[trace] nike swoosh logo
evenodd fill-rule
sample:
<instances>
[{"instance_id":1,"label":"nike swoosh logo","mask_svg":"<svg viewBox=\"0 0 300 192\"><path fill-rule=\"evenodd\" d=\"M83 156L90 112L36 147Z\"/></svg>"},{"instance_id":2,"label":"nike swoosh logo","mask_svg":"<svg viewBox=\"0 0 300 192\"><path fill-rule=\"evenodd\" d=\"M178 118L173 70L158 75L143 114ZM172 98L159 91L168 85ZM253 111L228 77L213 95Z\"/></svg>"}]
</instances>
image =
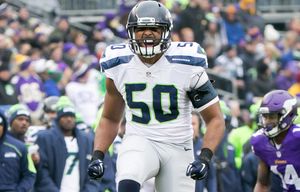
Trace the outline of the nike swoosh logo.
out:
<instances>
[{"instance_id":1,"label":"nike swoosh logo","mask_svg":"<svg viewBox=\"0 0 300 192\"><path fill-rule=\"evenodd\" d=\"M191 150L193 149L184 147L184 150L187 151Z\"/></svg>"}]
</instances>

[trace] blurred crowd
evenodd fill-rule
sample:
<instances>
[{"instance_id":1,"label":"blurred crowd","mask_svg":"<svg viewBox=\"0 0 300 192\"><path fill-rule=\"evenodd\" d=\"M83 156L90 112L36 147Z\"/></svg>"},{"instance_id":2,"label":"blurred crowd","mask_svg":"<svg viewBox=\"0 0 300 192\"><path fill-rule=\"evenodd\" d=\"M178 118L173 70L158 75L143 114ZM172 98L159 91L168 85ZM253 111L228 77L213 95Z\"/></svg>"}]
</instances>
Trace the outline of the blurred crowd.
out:
<instances>
[{"instance_id":1,"label":"blurred crowd","mask_svg":"<svg viewBox=\"0 0 300 192\"><path fill-rule=\"evenodd\" d=\"M87 178L86 169L91 153L95 126L99 117L105 93L105 78L99 67L98 62L107 45L125 42L127 37L125 25L128 13L137 0L120 0L117 13L104 14L104 19L95 24L89 33L73 28L67 16L58 16L52 25L32 16L26 7L17 9L5 3L0 4L0 108L3 112L0 116L0 127L4 127L0 135L0 153L4 151L4 138L7 134L20 142L13 141L10 145L21 147L20 157L29 154L30 158L22 160L27 168L22 167L14 168L13 162L7 163L10 170L20 169L20 175L3 176L0 167L0 189L8 189L9 183L2 183L2 178L16 185L20 184L23 177L27 177L20 188L27 192L33 184L36 191L115 191L115 161L117 157L117 149L125 130L120 128L120 134L106 156L107 174L100 182L92 182ZM257 127L256 114L260 99L264 94L274 89L288 90L294 96L300 96L300 17L295 17L287 22L285 31L277 31L273 25L266 23L256 10L255 0L241 0L231 4L223 5L222 1L196 0L161 0L170 10L174 19L172 35L173 41L194 41L199 43L207 53L209 70L231 80L238 91L237 98L223 98L222 107L227 126L226 134L214 160L209 179L197 183L197 192L206 189L210 192L219 191L252 191L256 180L257 159L251 151L248 139ZM201 145L201 137L205 129L200 116L194 113L195 145ZM149 186L142 189L148 192L153 191L151 180ZM78 142L78 148L74 147L74 142ZM69 183L70 179L76 178L73 183ZM70 169L66 170L67 165Z\"/></svg>"}]
</instances>

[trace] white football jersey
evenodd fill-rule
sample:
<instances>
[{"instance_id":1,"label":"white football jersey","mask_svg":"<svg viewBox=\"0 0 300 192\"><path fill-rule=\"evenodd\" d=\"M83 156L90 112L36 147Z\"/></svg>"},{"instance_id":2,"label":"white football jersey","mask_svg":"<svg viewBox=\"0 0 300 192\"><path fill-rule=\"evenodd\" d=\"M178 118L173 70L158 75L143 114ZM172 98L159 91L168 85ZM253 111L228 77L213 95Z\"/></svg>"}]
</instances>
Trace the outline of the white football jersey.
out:
<instances>
[{"instance_id":1,"label":"white football jersey","mask_svg":"<svg viewBox=\"0 0 300 192\"><path fill-rule=\"evenodd\" d=\"M101 68L104 70L107 77L113 80L116 87L121 94L126 104L126 134L135 134L143 136L151 140L173 143L182 143L192 139L193 130L191 124L191 114L192 106L187 93L191 88L193 77L198 76L196 84L198 88L209 80L205 70L207 66L207 58L203 49L196 42L172 42L170 47L158 61L150 67L141 61L138 56L131 52L128 44L120 44L108 46L103 56L100 61ZM199 109L200 111L219 100L217 96L204 103Z\"/></svg>"}]
</instances>

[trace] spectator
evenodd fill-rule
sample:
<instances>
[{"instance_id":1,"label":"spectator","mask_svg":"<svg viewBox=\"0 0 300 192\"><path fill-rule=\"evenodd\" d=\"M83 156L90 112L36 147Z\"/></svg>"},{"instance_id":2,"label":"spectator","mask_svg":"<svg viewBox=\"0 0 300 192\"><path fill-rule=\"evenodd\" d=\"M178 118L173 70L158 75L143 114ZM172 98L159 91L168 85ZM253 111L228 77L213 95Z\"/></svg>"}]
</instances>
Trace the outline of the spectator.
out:
<instances>
[{"instance_id":1,"label":"spectator","mask_svg":"<svg viewBox=\"0 0 300 192\"><path fill-rule=\"evenodd\" d=\"M10 129L8 133L13 137L26 144L27 148L28 148L28 152L35 165L37 165L38 164L40 160L40 156L38 152L38 146L33 144L35 143L29 141L28 137L28 131L29 127L31 124L31 119L29 111L27 110L25 106L20 104L16 104L11 107L8 111L8 118Z\"/></svg>"},{"instance_id":2,"label":"spectator","mask_svg":"<svg viewBox=\"0 0 300 192\"><path fill-rule=\"evenodd\" d=\"M63 49L63 59L70 68L73 68L74 61L75 61L79 53L79 50L74 43L70 42L66 42L65 44L64 42Z\"/></svg>"},{"instance_id":3,"label":"spectator","mask_svg":"<svg viewBox=\"0 0 300 192\"><path fill-rule=\"evenodd\" d=\"M243 27L236 15L237 13L237 11L234 5L231 4L226 7L225 14L223 22L227 36L228 44L231 45L239 45L243 39L244 35L245 37L245 32Z\"/></svg>"},{"instance_id":4,"label":"spectator","mask_svg":"<svg viewBox=\"0 0 300 192\"><path fill-rule=\"evenodd\" d=\"M17 93L14 85L10 82L11 78L11 73L9 68L8 63L6 63L2 60L3 61L1 65L0 66L0 105L12 105L17 103L18 101L17 97ZM1 43L1 34L0 36L0 45ZM1 50L0 53L1 55Z\"/></svg>"},{"instance_id":5,"label":"spectator","mask_svg":"<svg viewBox=\"0 0 300 192\"><path fill-rule=\"evenodd\" d=\"M234 45L226 45L224 49L224 53L216 58L215 65L213 69L216 73L222 73L222 76L229 79L232 79L234 84L238 89L239 93L239 98L243 98L244 96L245 81L244 80L244 71L243 62L239 56L237 54L237 47Z\"/></svg>"},{"instance_id":6,"label":"spectator","mask_svg":"<svg viewBox=\"0 0 300 192\"><path fill-rule=\"evenodd\" d=\"M292 31L287 31L284 36L283 42L283 47L281 61L281 67L284 68L287 63L292 60L294 60L294 56L293 52L295 49L295 47L299 47L300 50L300 38L298 38L298 34L296 32ZM298 46L296 45L299 44Z\"/></svg>"},{"instance_id":7,"label":"spectator","mask_svg":"<svg viewBox=\"0 0 300 192\"><path fill-rule=\"evenodd\" d=\"M272 73L270 68L266 62L268 61L265 59L261 59L258 63L258 64L256 68L257 73L257 77L254 81L249 84L249 86L254 97L262 97L268 92L275 88L274 78L272 77Z\"/></svg>"},{"instance_id":8,"label":"spectator","mask_svg":"<svg viewBox=\"0 0 300 192\"><path fill-rule=\"evenodd\" d=\"M74 104L75 109L80 112L83 118L85 123L90 126L91 126L94 121L96 118L98 109L103 100L100 96L98 89L98 85L96 83L88 81L90 73L91 67L86 64L81 65L78 70L73 74L73 78L74 80L67 84L66 89L65 87L66 93L66 94Z\"/></svg>"},{"instance_id":9,"label":"spectator","mask_svg":"<svg viewBox=\"0 0 300 192\"><path fill-rule=\"evenodd\" d=\"M256 52L256 46L257 44L253 38L252 40L252 37L247 35L244 39L245 43L244 46L244 50L243 48L240 54L239 52L239 57L243 60L243 64L244 70L247 76L248 74L249 76L249 71L254 68L255 69L257 65L257 60L258 60ZM251 78L251 74L250 77L248 78Z\"/></svg>"},{"instance_id":10,"label":"spectator","mask_svg":"<svg viewBox=\"0 0 300 192\"><path fill-rule=\"evenodd\" d=\"M19 11L18 18L19 23L24 27L28 28L30 27L29 24L30 14L27 8L25 7L21 7Z\"/></svg>"},{"instance_id":11,"label":"spectator","mask_svg":"<svg viewBox=\"0 0 300 192\"><path fill-rule=\"evenodd\" d=\"M54 63L52 62L47 61L44 59L40 59L35 61L34 60L34 65L35 71L38 75L40 78L42 82L42 86L45 93L45 97L54 96L60 96L60 94L61 94L58 86L54 79L53 79L49 73L49 69L53 66L50 65Z\"/></svg>"},{"instance_id":12,"label":"spectator","mask_svg":"<svg viewBox=\"0 0 300 192\"><path fill-rule=\"evenodd\" d=\"M73 72L70 66L68 66L68 65L63 58L63 46L60 44L56 44L51 48L50 55L50 59L46 65L50 65L49 73L56 74L54 78L55 82L56 81L61 93L64 93L64 89L66 85L70 80ZM73 65L72 61L70 61L70 65Z\"/></svg>"},{"instance_id":13,"label":"spectator","mask_svg":"<svg viewBox=\"0 0 300 192\"><path fill-rule=\"evenodd\" d=\"M66 42L71 41L71 35L70 37L71 31L71 30L69 22L68 17L64 16L60 16L62 17L57 18L56 23L56 28L52 32L49 37L49 40L52 41L54 40L59 41Z\"/></svg>"},{"instance_id":14,"label":"spectator","mask_svg":"<svg viewBox=\"0 0 300 192\"><path fill-rule=\"evenodd\" d=\"M0 15L0 33L3 34L4 34L7 24L7 19L4 15Z\"/></svg>"},{"instance_id":15,"label":"spectator","mask_svg":"<svg viewBox=\"0 0 300 192\"><path fill-rule=\"evenodd\" d=\"M0 66L3 67L7 67L5 68L9 69L11 68L10 64L12 59L12 51L9 49L8 42L9 41L7 37L0 33L0 64L1 62Z\"/></svg>"},{"instance_id":16,"label":"spectator","mask_svg":"<svg viewBox=\"0 0 300 192\"><path fill-rule=\"evenodd\" d=\"M31 60L25 60L20 66L20 72L15 75L12 80L12 82L16 87L18 95L18 98L20 102L21 103L27 106L27 107L30 111L33 122L35 122L39 119L42 112L42 101L44 97L44 93L41 80L35 72Z\"/></svg>"},{"instance_id":17,"label":"spectator","mask_svg":"<svg viewBox=\"0 0 300 192\"><path fill-rule=\"evenodd\" d=\"M195 40L194 33L193 29L188 27L183 27L185 28L180 29L179 33L180 41L190 42L194 42Z\"/></svg>"},{"instance_id":18,"label":"spectator","mask_svg":"<svg viewBox=\"0 0 300 192\"><path fill-rule=\"evenodd\" d=\"M97 23L93 28L91 33L88 37L87 44L90 52L93 53L95 50L96 44L100 42L106 43L105 42L105 34L103 33L106 27L104 24L105 23L99 22L101 23ZM112 35L112 32L111 33Z\"/></svg>"},{"instance_id":19,"label":"spectator","mask_svg":"<svg viewBox=\"0 0 300 192\"><path fill-rule=\"evenodd\" d=\"M59 99L59 97L55 96L51 96L46 98L45 99L43 103L43 110L42 121L46 128L48 129L53 126L54 121L56 118L56 111L57 103Z\"/></svg>"},{"instance_id":20,"label":"spectator","mask_svg":"<svg viewBox=\"0 0 300 192\"><path fill-rule=\"evenodd\" d=\"M273 79L278 72L280 67L280 65L278 61L279 60L281 56L281 52L280 51L274 44L270 42L266 42L264 45L264 60L265 62L269 67L271 71Z\"/></svg>"},{"instance_id":21,"label":"spectator","mask_svg":"<svg viewBox=\"0 0 300 192\"><path fill-rule=\"evenodd\" d=\"M299 67L297 66L297 62L293 61L291 61L287 63L283 69L279 71L277 75L275 80L276 88L279 89L284 90L288 90L292 85L292 84L296 82L295 77L296 73L299 71Z\"/></svg>"},{"instance_id":22,"label":"spectator","mask_svg":"<svg viewBox=\"0 0 300 192\"><path fill-rule=\"evenodd\" d=\"M9 126L10 126L9 134L13 137L17 139L22 142L25 142L25 135L27 131L31 121L30 112L25 108L27 107L21 104L17 104L10 107L7 113Z\"/></svg>"},{"instance_id":23,"label":"spectator","mask_svg":"<svg viewBox=\"0 0 300 192\"><path fill-rule=\"evenodd\" d=\"M90 52L87 45L86 39L87 37L82 32L76 31L75 33L74 31L72 42L74 42L74 46L75 45L77 49L79 54L81 53L82 54L89 54Z\"/></svg>"},{"instance_id":24,"label":"spectator","mask_svg":"<svg viewBox=\"0 0 300 192\"><path fill-rule=\"evenodd\" d=\"M12 137L7 134L8 128L8 124L6 120L4 115L0 112L0 151L1 149L0 158L1 163L0 170L0 191L32 191L33 187L35 181L36 171L33 165L32 161L30 157L28 159L28 153L25 144Z\"/></svg>"},{"instance_id":25,"label":"spectator","mask_svg":"<svg viewBox=\"0 0 300 192\"><path fill-rule=\"evenodd\" d=\"M300 33L300 21L299 17L295 16L289 21L288 25L288 29L295 32L299 35Z\"/></svg>"},{"instance_id":26,"label":"spectator","mask_svg":"<svg viewBox=\"0 0 300 192\"><path fill-rule=\"evenodd\" d=\"M239 3L236 4L237 12L239 19L245 28L247 28L255 26L259 28L260 32L264 31L264 20L261 16L257 14L256 7L256 0L240 0Z\"/></svg>"},{"instance_id":27,"label":"spectator","mask_svg":"<svg viewBox=\"0 0 300 192\"><path fill-rule=\"evenodd\" d=\"M36 192L43 191L63 191L82 192L97 191L99 186L96 181L90 181L86 173L87 168L89 161L88 157L91 156L93 146L92 145L93 142L87 134L79 130L75 125L75 112L73 108L68 106L62 106L57 112L57 117L53 126L48 130L43 131L39 133L37 140L41 157L41 162L38 169L37 180L35 188Z\"/></svg>"},{"instance_id":28,"label":"spectator","mask_svg":"<svg viewBox=\"0 0 300 192\"><path fill-rule=\"evenodd\" d=\"M276 30L272 24L267 24L265 27L264 33L264 37L267 42L271 42L272 43L277 44L277 43L280 39L280 35L279 31Z\"/></svg>"},{"instance_id":29,"label":"spectator","mask_svg":"<svg viewBox=\"0 0 300 192\"><path fill-rule=\"evenodd\" d=\"M205 12L204 8L206 4L210 4L208 0L191 0L188 5L187 8L182 11L177 18L176 24L174 26L174 31L179 34L179 31L183 28L184 28L188 27L192 29L195 35L195 41L201 45L203 41L204 37L204 33L207 23L207 21L205 17Z\"/></svg>"},{"instance_id":30,"label":"spectator","mask_svg":"<svg viewBox=\"0 0 300 192\"><path fill-rule=\"evenodd\" d=\"M217 19L214 15L210 13L206 17L208 21L207 30L205 31L203 44L204 46L211 45L213 46L214 56L215 57L217 57L221 52L222 47L225 45L224 42L225 41L223 36L221 35L220 28L221 27Z\"/></svg>"}]
</instances>

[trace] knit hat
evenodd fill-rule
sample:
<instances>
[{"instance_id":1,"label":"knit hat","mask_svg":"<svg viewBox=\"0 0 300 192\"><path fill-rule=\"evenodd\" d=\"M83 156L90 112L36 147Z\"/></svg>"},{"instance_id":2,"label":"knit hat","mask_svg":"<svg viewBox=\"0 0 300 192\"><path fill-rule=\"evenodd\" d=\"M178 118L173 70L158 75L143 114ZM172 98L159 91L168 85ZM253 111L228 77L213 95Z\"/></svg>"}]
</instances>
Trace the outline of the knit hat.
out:
<instances>
[{"instance_id":1,"label":"knit hat","mask_svg":"<svg viewBox=\"0 0 300 192\"><path fill-rule=\"evenodd\" d=\"M29 118L29 120L31 120L30 113L26 108L24 105L20 104L16 104L16 105L11 106L8 111L7 113L8 119L9 124L11 124L13 120L20 116L24 116Z\"/></svg>"},{"instance_id":2,"label":"knit hat","mask_svg":"<svg viewBox=\"0 0 300 192\"><path fill-rule=\"evenodd\" d=\"M278 41L280 38L280 33L275 29L273 25L269 24L265 26L264 32L264 36L267 41Z\"/></svg>"},{"instance_id":3,"label":"knit hat","mask_svg":"<svg viewBox=\"0 0 300 192\"><path fill-rule=\"evenodd\" d=\"M71 116L75 118L76 114L75 109L71 106L67 105L69 106L64 106L60 107L57 111L57 119L58 121L61 117L66 116Z\"/></svg>"}]
</instances>

